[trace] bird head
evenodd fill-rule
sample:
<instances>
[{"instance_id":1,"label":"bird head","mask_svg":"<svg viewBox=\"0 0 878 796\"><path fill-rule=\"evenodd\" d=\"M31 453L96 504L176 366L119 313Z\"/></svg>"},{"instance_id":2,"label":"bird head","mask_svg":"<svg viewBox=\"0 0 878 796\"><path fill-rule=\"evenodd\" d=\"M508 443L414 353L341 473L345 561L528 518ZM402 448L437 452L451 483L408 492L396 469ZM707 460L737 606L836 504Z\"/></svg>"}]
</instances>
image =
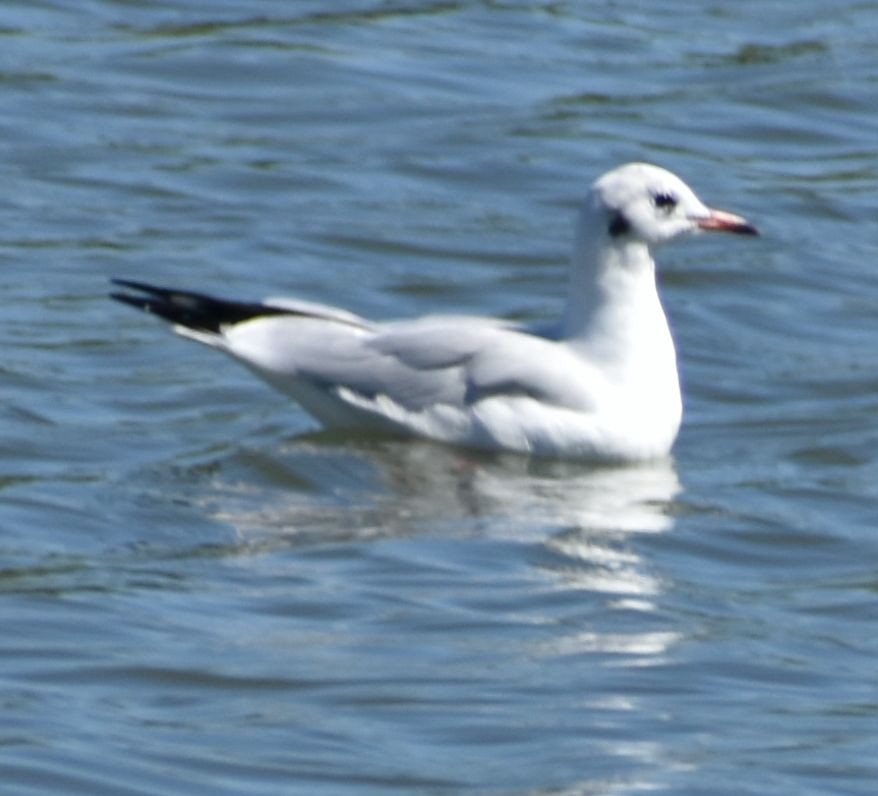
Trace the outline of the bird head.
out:
<instances>
[{"instance_id":1,"label":"bird head","mask_svg":"<svg viewBox=\"0 0 878 796\"><path fill-rule=\"evenodd\" d=\"M630 163L608 172L594 182L583 209L583 220L590 236L604 235L613 243L639 242L651 248L702 230L754 235L758 234L756 228L739 215L707 207L680 178L665 169L645 163Z\"/></svg>"}]
</instances>

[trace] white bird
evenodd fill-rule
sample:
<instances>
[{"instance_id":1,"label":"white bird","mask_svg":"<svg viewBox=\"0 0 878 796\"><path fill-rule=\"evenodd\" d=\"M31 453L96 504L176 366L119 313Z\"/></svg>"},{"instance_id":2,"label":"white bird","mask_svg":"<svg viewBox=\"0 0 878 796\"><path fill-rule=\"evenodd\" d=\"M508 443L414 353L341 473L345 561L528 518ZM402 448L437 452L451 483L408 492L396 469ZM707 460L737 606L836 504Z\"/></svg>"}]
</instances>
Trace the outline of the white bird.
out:
<instances>
[{"instance_id":1,"label":"white bird","mask_svg":"<svg viewBox=\"0 0 878 796\"><path fill-rule=\"evenodd\" d=\"M507 321L476 317L432 316L376 323L339 308L294 299L271 298L255 303L224 300L198 293L162 288L130 280L113 280L127 292L112 293L113 298L169 320L178 334L220 350L293 399L326 427L406 434L464 446L548 456L623 462L663 457L669 453L680 427L682 407L675 348L658 292L652 251L662 244L703 229L757 235L757 230L742 217L706 207L683 181L663 168L636 162L612 170L594 182L580 208L566 304L562 319L548 333Z\"/></svg>"}]
</instances>

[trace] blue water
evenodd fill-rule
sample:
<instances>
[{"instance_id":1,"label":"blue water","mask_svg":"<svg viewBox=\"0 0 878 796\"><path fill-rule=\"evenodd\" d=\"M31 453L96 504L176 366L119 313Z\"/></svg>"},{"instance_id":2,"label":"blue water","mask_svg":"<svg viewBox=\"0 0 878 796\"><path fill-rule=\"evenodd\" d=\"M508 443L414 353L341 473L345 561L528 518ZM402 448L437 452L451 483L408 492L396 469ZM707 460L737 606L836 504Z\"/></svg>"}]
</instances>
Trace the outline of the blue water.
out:
<instances>
[{"instance_id":1,"label":"blue water","mask_svg":"<svg viewBox=\"0 0 878 796\"><path fill-rule=\"evenodd\" d=\"M72 3L27 0L0 7L0 346L0 793L25 794L513 793L518 794L874 794L878 777L878 146L878 4L870 2L603 3L547 2L242 2L100 0ZM709 203L748 215L764 232L759 240L700 238L661 254L662 289L682 359L687 414L672 462L616 470L469 453L422 443L320 434L305 414L238 368L106 298L108 277L140 278L251 299L288 292L381 318L448 310L543 321L559 312L575 203L595 175L634 158L674 169Z\"/></svg>"}]
</instances>

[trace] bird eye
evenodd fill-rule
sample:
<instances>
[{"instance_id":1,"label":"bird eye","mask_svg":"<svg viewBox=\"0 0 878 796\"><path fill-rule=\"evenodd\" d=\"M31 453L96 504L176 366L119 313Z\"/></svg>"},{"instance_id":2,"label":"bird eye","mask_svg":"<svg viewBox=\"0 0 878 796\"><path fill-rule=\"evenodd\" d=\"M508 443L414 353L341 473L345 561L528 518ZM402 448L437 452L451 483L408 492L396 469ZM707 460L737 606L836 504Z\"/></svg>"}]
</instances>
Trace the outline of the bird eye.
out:
<instances>
[{"instance_id":1,"label":"bird eye","mask_svg":"<svg viewBox=\"0 0 878 796\"><path fill-rule=\"evenodd\" d=\"M677 197L672 194L664 192L654 194L653 199L654 206L669 212L675 208L678 202Z\"/></svg>"}]
</instances>

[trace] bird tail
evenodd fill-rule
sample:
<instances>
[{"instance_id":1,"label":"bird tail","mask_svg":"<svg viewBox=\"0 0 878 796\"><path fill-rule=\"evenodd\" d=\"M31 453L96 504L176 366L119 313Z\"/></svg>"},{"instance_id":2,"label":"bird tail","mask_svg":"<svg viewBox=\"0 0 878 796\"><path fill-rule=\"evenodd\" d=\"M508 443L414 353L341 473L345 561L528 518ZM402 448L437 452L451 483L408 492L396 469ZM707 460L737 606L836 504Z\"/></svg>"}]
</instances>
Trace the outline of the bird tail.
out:
<instances>
[{"instance_id":1,"label":"bird tail","mask_svg":"<svg viewBox=\"0 0 878 796\"><path fill-rule=\"evenodd\" d=\"M169 289L127 279L113 279L112 283L123 290L111 292L110 297L123 303L159 317L171 323L179 333L202 342L215 342L215 336L221 336L226 327L259 317L287 314L286 310L256 302L243 302L221 299L206 294L174 289Z\"/></svg>"}]
</instances>

